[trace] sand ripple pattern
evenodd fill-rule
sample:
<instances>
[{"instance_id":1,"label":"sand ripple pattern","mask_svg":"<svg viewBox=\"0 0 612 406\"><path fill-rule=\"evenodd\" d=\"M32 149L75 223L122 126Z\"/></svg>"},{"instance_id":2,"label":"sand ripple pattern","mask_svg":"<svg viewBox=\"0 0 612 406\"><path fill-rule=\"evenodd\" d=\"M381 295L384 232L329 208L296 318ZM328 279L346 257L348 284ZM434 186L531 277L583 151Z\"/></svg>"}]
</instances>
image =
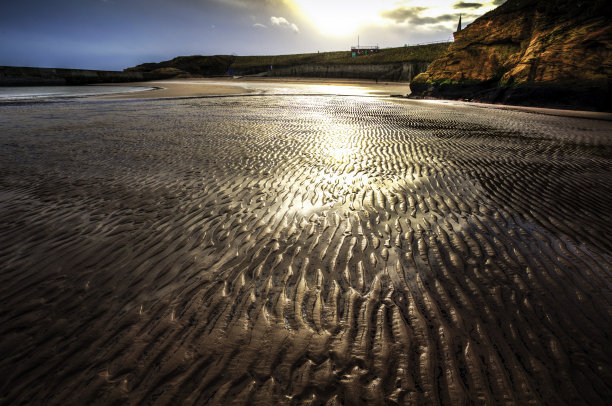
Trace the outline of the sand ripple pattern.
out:
<instances>
[{"instance_id":1,"label":"sand ripple pattern","mask_svg":"<svg viewBox=\"0 0 612 406\"><path fill-rule=\"evenodd\" d=\"M412 101L398 102L362 97L296 96L233 97L139 102L85 102L2 106L0 126L0 404L243 404L554 405L603 404L612 397L612 241L612 123L464 106L444 106Z\"/></svg>"}]
</instances>

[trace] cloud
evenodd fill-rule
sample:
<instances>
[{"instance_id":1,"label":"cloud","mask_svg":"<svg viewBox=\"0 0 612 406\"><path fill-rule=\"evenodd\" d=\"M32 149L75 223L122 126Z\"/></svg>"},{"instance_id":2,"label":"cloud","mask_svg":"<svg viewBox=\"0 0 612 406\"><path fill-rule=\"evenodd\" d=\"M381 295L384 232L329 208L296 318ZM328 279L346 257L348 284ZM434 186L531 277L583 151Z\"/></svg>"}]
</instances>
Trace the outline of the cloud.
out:
<instances>
[{"instance_id":1,"label":"cloud","mask_svg":"<svg viewBox=\"0 0 612 406\"><path fill-rule=\"evenodd\" d=\"M257 28L261 28L265 29L269 28L265 25L260 23L256 23L252 25L254 26L253 27Z\"/></svg>"},{"instance_id":2,"label":"cloud","mask_svg":"<svg viewBox=\"0 0 612 406\"><path fill-rule=\"evenodd\" d=\"M433 17L419 15L428 8L425 7L399 7L392 10L383 11L380 15L384 18L395 21L397 23L408 23L416 25L432 25L457 20L460 16L451 14L445 14Z\"/></svg>"},{"instance_id":3,"label":"cloud","mask_svg":"<svg viewBox=\"0 0 612 406\"><path fill-rule=\"evenodd\" d=\"M485 5L481 3L471 2L465 2L461 1L453 5L453 8L458 9L476 9L480 8L484 6Z\"/></svg>"},{"instance_id":4,"label":"cloud","mask_svg":"<svg viewBox=\"0 0 612 406\"><path fill-rule=\"evenodd\" d=\"M380 15L384 18L400 23L401 22L408 21L418 16L422 12L428 8L424 7L400 7L395 9L383 11Z\"/></svg>"},{"instance_id":5,"label":"cloud","mask_svg":"<svg viewBox=\"0 0 612 406\"><path fill-rule=\"evenodd\" d=\"M294 23L290 23L288 20L283 17L277 17L273 16L270 18L272 25L290 29L296 33L296 34L300 32L298 26Z\"/></svg>"},{"instance_id":6,"label":"cloud","mask_svg":"<svg viewBox=\"0 0 612 406\"><path fill-rule=\"evenodd\" d=\"M409 23L419 25L430 25L458 20L458 15L445 14L440 16L432 17L418 17L420 16L412 17L409 21Z\"/></svg>"},{"instance_id":7,"label":"cloud","mask_svg":"<svg viewBox=\"0 0 612 406\"><path fill-rule=\"evenodd\" d=\"M506 2L506 0L495 0L491 3L494 3L492 4L498 6Z\"/></svg>"}]
</instances>

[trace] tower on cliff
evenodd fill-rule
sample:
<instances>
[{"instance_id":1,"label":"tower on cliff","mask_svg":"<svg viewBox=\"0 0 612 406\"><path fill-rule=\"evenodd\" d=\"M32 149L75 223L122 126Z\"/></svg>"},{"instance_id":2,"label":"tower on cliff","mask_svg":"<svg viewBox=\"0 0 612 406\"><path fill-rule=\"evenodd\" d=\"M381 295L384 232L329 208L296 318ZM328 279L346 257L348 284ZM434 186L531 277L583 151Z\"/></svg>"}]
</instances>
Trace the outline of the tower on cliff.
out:
<instances>
[{"instance_id":1,"label":"tower on cliff","mask_svg":"<svg viewBox=\"0 0 612 406\"><path fill-rule=\"evenodd\" d=\"M460 16L458 25L457 30L456 32L460 32L462 30L461 23L461 13Z\"/></svg>"}]
</instances>

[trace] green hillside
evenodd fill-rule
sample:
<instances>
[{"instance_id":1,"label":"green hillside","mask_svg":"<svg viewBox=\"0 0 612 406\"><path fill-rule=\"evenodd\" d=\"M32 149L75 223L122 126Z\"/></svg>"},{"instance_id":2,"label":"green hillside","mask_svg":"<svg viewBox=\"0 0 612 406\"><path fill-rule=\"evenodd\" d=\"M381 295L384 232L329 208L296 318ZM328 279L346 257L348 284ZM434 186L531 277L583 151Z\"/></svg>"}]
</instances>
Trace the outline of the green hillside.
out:
<instances>
[{"instance_id":1,"label":"green hillside","mask_svg":"<svg viewBox=\"0 0 612 406\"><path fill-rule=\"evenodd\" d=\"M175 58L171 60L158 63L147 63L125 70L129 71L148 72L162 69L166 71L173 69L191 74L205 76L224 75L230 68L236 74L253 74L266 71L272 65L277 68L309 64L334 65L346 65L387 64L406 62L430 62L444 55L451 43L437 43L433 44L381 49L378 53L365 56L360 56L353 58L350 51L325 52L317 53L282 55L252 56L236 56L226 55L204 56L184 56Z\"/></svg>"}]
</instances>

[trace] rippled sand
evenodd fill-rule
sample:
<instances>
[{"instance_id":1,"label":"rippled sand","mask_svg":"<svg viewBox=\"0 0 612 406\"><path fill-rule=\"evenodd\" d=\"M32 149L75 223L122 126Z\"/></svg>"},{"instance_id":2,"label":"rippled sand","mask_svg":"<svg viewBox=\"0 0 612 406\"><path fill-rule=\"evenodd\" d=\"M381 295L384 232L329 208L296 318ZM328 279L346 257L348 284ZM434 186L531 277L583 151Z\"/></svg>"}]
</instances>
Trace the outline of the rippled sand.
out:
<instances>
[{"instance_id":1,"label":"rippled sand","mask_svg":"<svg viewBox=\"0 0 612 406\"><path fill-rule=\"evenodd\" d=\"M347 96L342 97L257 95L180 100L106 101L0 106L0 144L0 404L69 404L420 404L552 405L603 404L612 397L612 241L612 122L468 106Z\"/></svg>"}]
</instances>

